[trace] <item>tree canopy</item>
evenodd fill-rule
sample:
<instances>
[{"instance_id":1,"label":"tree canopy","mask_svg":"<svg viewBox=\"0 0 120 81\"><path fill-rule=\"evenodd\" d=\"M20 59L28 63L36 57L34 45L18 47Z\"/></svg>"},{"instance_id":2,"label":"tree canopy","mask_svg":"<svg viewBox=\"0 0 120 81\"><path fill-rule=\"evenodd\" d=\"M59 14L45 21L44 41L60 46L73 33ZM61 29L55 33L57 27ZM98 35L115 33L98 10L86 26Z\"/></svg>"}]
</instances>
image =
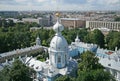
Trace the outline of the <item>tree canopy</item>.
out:
<instances>
[{"instance_id":1,"label":"tree canopy","mask_svg":"<svg viewBox=\"0 0 120 81\"><path fill-rule=\"evenodd\" d=\"M5 66L3 70L1 71L0 72L0 81L32 81L32 79L30 77L30 71L32 71L32 70L24 65L21 61L17 60L11 65L13 66Z\"/></svg>"},{"instance_id":2,"label":"tree canopy","mask_svg":"<svg viewBox=\"0 0 120 81\"><path fill-rule=\"evenodd\" d=\"M87 80L92 81L115 81L114 77L108 72L104 71L105 68L98 62L99 60L95 55L94 53L88 51L84 53L81 55L81 61L78 66L78 77L76 81L89 81Z\"/></svg>"},{"instance_id":3,"label":"tree canopy","mask_svg":"<svg viewBox=\"0 0 120 81\"><path fill-rule=\"evenodd\" d=\"M85 39L85 42L92 43L96 44L103 48L105 43L104 42L104 36L102 32L100 30L96 29L94 31L90 32L88 32L90 33L86 35L84 39Z\"/></svg>"},{"instance_id":4,"label":"tree canopy","mask_svg":"<svg viewBox=\"0 0 120 81\"><path fill-rule=\"evenodd\" d=\"M120 21L120 17L117 16L113 19L116 21Z\"/></svg>"},{"instance_id":5,"label":"tree canopy","mask_svg":"<svg viewBox=\"0 0 120 81\"><path fill-rule=\"evenodd\" d=\"M102 65L101 64L100 65L98 61L99 59L94 55L96 54L91 53L93 52L88 51L84 53L80 56L81 59L81 63L80 61L78 68L80 73L80 71L87 71L100 69L104 69Z\"/></svg>"},{"instance_id":6,"label":"tree canopy","mask_svg":"<svg viewBox=\"0 0 120 81\"><path fill-rule=\"evenodd\" d=\"M54 81L75 81L75 78L71 78L71 77L66 75L64 76L59 77Z\"/></svg>"},{"instance_id":7,"label":"tree canopy","mask_svg":"<svg viewBox=\"0 0 120 81\"><path fill-rule=\"evenodd\" d=\"M120 32L111 31L107 36L106 39L106 41L108 49L113 50L116 48L114 47L118 47L119 50L120 46Z\"/></svg>"}]
</instances>

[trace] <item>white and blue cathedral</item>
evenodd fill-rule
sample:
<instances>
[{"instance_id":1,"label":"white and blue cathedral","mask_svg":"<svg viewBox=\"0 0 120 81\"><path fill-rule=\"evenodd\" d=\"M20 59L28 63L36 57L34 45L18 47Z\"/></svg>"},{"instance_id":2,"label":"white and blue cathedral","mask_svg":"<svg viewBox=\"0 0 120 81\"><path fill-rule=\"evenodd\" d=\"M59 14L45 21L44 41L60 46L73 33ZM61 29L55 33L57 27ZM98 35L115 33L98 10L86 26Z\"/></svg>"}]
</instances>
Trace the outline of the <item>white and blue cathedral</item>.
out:
<instances>
[{"instance_id":1,"label":"white and blue cathedral","mask_svg":"<svg viewBox=\"0 0 120 81\"><path fill-rule=\"evenodd\" d=\"M30 67L32 66L37 73L37 80L39 81L43 80L44 81L54 81L54 80L57 76L64 75L71 75L69 74L73 73L74 70L74 73L77 68L77 61L72 59L71 57L70 59L68 48L68 44L66 40L62 35L61 33L64 29L64 26L59 22L61 22L59 16L58 17L59 13L57 13L57 20L56 24L53 27L53 29L56 33L54 37L52 39L50 43L50 47L48 48L49 58L50 59L48 59L44 62L39 61L34 58L30 57L29 56L26 60L26 64ZM36 45L38 45L41 43L37 40L39 40L37 37L36 41Z\"/></svg>"}]
</instances>

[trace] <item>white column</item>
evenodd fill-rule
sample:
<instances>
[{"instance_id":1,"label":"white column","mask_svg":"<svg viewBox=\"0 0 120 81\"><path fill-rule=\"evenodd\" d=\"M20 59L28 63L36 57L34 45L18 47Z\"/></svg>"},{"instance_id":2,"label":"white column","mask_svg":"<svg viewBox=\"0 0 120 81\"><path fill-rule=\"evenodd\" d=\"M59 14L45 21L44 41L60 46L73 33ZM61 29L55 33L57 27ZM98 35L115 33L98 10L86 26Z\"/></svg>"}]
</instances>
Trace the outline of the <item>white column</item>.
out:
<instances>
[{"instance_id":1,"label":"white column","mask_svg":"<svg viewBox=\"0 0 120 81\"><path fill-rule=\"evenodd\" d=\"M110 72L113 76L114 75L113 72L112 68L111 70L110 68Z\"/></svg>"},{"instance_id":2,"label":"white column","mask_svg":"<svg viewBox=\"0 0 120 81\"><path fill-rule=\"evenodd\" d=\"M6 63L8 63L8 59L6 59Z\"/></svg>"},{"instance_id":3,"label":"white column","mask_svg":"<svg viewBox=\"0 0 120 81\"><path fill-rule=\"evenodd\" d=\"M25 58L27 58L27 54L26 53Z\"/></svg>"},{"instance_id":4,"label":"white column","mask_svg":"<svg viewBox=\"0 0 120 81\"><path fill-rule=\"evenodd\" d=\"M14 56L12 60L13 60L14 63L15 60Z\"/></svg>"},{"instance_id":5,"label":"white column","mask_svg":"<svg viewBox=\"0 0 120 81\"><path fill-rule=\"evenodd\" d=\"M117 77L116 77L119 81L120 79L120 72L117 71Z\"/></svg>"},{"instance_id":6,"label":"white column","mask_svg":"<svg viewBox=\"0 0 120 81\"><path fill-rule=\"evenodd\" d=\"M114 70L113 74L114 72L114 77L117 78L117 71Z\"/></svg>"},{"instance_id":7,"label":"white column","mask_svg":"<svg viewBox=\"0 0 120 81\"><path fill-rule=\"evenodd\" d=\"M21 60L21 56L19 56L20 61Z\"/></svg>"},{"instance_id":8,"label":"white column","mask_svg":"<svg viewBox=\"0 0 120 81\"><path fill-rule=\"evenodd\" d=\"M36 74L36 78L38 81L39 76L40 76L38 72Z\"/></svg>"}]
</instances>

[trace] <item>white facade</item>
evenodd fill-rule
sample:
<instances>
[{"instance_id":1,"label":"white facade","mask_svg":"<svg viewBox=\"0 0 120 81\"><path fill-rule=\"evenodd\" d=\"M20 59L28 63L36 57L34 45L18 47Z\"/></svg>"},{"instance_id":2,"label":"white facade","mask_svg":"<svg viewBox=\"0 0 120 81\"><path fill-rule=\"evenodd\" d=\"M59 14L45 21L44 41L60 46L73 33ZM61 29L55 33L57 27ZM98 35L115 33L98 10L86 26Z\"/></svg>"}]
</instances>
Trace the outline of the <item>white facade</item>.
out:
<instances>
[{"instance_id":1,"label":"white facade","mask_svg":"<svg viewBox=\"0 0 120 81\"><path fill-rule=\"evenodd\" d=\"M120 31L120 22L116 22L104 21L86 21L86 28L94 29L95 28L106 28L117 31Z\"/></svg>"},{"instance_id":2,"label":"white facade","mask_svg":"<svg viewBox=\"0 0 120 81\"><path fill-rule=\"evenodd\" d=\"M23 18L22 20L25 22L35 22L39 24L39 22L41 18L40 19L30 18Z\"/></svg>"},{"instance_id":3,"label":"white facade","mask_svg":"<svg viewBox=\"0 0 120 81\"><path fill-rule=\"evenodd\" d=\"M38 19L34 18L23 18L22 21L25 22L29 22L30 23L35 22L40 25L43 26L49 26L50 25L50 21L49 18L36 18Z\"/></svg>"}]
</instances>

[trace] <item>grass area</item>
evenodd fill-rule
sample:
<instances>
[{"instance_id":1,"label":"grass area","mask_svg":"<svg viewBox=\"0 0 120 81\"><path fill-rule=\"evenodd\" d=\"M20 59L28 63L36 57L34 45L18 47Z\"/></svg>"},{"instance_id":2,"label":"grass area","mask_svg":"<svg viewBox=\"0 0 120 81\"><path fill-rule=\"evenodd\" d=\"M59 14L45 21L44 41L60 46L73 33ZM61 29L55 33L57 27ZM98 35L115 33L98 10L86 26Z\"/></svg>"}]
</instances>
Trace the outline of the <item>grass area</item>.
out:
<instances>
[{"instance_id":1,"label":"grass area","mask_svg":"<svg viewBox=\"0 0 120 81\"><path fill-rule=\"evenodd\" d=\"M43 62L44 61L46 60L44 58L40 58L42 59L38 59Z\"/></svg>"}]
</instances>

